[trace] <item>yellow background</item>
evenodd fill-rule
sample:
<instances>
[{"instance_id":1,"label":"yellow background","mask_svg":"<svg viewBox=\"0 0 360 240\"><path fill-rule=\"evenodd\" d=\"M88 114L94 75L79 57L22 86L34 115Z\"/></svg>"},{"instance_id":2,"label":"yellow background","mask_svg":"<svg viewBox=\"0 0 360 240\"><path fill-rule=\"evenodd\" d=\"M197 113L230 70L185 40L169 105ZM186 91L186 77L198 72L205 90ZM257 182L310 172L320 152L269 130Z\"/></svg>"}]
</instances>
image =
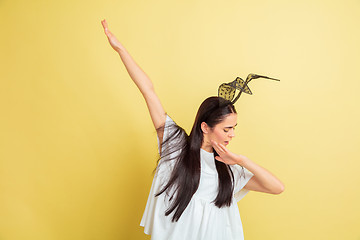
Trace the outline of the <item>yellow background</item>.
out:
<instances>
[{"instance_id":1,"label":"yellow background","mask_svg":"<svg viewBox=\"0 0 360 240\"><path fill-rule=\"evenodd\" d=\"M152 80L165 109L175 121L189 132L199 105L207 96L216 95L219 84L255 73L280 78L280 82L263 79L253 80L250 85L254 95L243 94L236 104L239 125L236 130L236 137L228 147L235 152L245 155L277 176L286 186L285 192L279 195L250 192L239 204L246 240L360 239L360 186L360 134L359 127L360 0L315 1L255 0L237 1L191 0L183 1L129 1L35 1L1 0L0 5L0 80L0 240L81 240L150 239L139 225L146 203L157 158L157 146L156 135L144 100L124 67L118 54L110 46L100 23L104 18L109 22L109 27Z\"/></svg>"}]
</instances>

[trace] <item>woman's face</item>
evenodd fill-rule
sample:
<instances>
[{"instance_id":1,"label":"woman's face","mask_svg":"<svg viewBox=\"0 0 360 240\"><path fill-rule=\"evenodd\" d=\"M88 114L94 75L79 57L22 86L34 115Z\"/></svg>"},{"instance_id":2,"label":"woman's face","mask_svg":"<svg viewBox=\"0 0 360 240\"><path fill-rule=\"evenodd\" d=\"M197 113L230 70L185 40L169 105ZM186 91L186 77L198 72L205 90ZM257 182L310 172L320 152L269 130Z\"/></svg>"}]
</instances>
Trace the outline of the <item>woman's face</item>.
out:
<instances>
[{"instance_id":1,"label":"woman's face","mask_svg":"<svg viewBox=\"0 0 360 240\"><path fill-rule=\"evenodd\" d=\"M223 121L219 123L212 128L211 129L208 125L207 128L207 132L204 137L204 140L210 143L211 140L213 140L224 145L228 145L232 138L235 137L235 127L237 124L237 114L235 113L231 113L226 116Z\"/></svg>"}]
</instances>

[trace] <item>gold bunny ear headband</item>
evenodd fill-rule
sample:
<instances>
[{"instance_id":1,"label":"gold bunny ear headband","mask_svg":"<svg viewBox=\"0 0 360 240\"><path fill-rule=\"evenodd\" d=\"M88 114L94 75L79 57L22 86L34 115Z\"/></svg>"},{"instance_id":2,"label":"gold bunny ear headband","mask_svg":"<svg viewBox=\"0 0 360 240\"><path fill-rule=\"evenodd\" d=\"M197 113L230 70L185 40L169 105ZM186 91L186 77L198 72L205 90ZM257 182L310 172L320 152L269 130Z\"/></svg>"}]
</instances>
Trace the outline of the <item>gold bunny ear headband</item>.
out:
<instances>
[{"instance_id":1,"label":"gold bunny ear headband","mask_svg":"<svg viewBox=\"0 0 360 240\"><path fill-rule=\"evenodd\" d=\"M218 92L218 96L222 98L232 102L234 104L239 98L242 92L252 95L252 93L249 87L248 88L248 84L252 79L261 78L271 79L274 80L279 81L281 80L277 79L250 73L247 77L245 82L242 78L238 77L233 81L228 83L224 83L219 86ZM235 93L236 89L240 91L239 92L235 99L233 100Z\"/></svg>"}]
</instances>

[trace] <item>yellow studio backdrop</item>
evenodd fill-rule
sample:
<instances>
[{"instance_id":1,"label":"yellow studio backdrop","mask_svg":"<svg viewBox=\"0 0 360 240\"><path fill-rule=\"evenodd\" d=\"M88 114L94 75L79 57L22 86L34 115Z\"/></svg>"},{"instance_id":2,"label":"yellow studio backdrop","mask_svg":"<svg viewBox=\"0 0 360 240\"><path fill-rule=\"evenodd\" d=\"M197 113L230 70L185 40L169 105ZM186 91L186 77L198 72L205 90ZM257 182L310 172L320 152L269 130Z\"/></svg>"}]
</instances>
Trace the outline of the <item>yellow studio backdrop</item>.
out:
<instances>
[{"instance_id":1,"label":"yellow studio backdrop","mask_svg":"<svg viewBox=\"0 0 360 240\"><path fill-rule=\"evenodd\" d=\"M280 196L251 191L239 204L246 240L360 239L360 200L359 183L360 135L359 124L360 4L360 0L330 1L309 0L303 1L260 0L228 1L201 0L175 1L162 0L154 1L34 1L2 0L0 4L0 80L0 240L87 240L150 239L139 225L146 203L157 158L157 144L156 135L144 100L129 76L118 55L110 46L101 25L101 20L106 19L111 30L152 80L165 109L175 121L189 132L200 104L207 96L216 95L219 84L253 73L279 78L280 82L263 79L253 80L250 85L254 95L243 94L235 105L239 114L235 138L229 147L232 151L246 156L278 177L285 185L285 190Z\"/></svg>"}]
</instances>

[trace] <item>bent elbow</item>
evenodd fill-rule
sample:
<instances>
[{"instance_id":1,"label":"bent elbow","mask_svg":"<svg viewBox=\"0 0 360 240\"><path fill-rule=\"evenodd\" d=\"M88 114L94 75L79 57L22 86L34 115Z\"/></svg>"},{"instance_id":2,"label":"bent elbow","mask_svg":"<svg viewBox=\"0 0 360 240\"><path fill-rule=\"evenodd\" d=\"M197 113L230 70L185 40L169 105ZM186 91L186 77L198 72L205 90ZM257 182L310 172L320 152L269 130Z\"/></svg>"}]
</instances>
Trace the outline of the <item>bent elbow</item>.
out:
<instances>
[{"instance_id":1,"label":"bent elbow","mask_svg":"<svg viewBox=\"0 0 360 240\"><path fill-rule=\"evenodd\" d=\"M282 184L277 190L272 193L275 194L277 195L280 194L285 190L285 186Z\"/></svg>"}]
</instances>

